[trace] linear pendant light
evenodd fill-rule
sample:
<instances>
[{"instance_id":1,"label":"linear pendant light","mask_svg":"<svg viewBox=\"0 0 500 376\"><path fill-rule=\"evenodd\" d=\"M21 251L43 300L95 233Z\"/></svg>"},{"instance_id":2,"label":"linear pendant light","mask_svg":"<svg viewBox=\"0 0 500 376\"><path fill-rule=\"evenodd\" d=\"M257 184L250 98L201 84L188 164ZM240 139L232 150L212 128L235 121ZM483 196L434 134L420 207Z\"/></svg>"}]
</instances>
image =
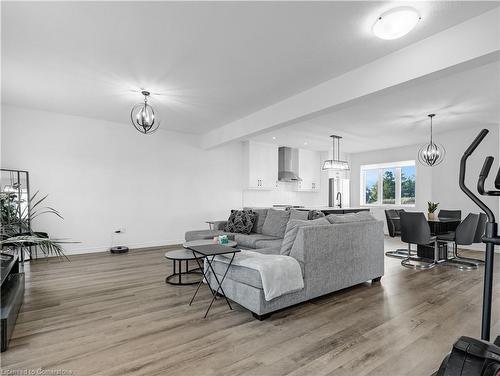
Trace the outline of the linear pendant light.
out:
<instances>
[{"instance_id":1,"label":"linear pendant light","mask_svg":"<svg viewBox=\"0 0 500 376\"><path fill-rule=\"evenodd\" d=\"M332 159L325 160L323 164L323 170L327 170L346 171L350 170L349 166L347 161L340 160L340 141L342 137L335 135L331 135L332 141Z\"/></svg>"}]
</instances>

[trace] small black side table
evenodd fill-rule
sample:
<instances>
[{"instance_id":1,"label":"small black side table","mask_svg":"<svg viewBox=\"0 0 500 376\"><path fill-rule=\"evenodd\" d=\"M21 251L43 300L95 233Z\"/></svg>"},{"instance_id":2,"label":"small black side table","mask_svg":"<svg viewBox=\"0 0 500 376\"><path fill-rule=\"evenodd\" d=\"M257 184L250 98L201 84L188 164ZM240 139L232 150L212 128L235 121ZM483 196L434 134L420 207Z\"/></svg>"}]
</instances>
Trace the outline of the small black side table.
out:
<instances>
[{"instance_id":1,"label":"small black side table","mask_svg":"<svg viewBox=\"0 0 500 376\"><path fill-rule=\"evenodd\" d=\"M179 249L171 251L165 253L165 258L173 261L173 273L165 278L165 282L174 285L192 285L200 283L198 280L189 282L190 281L183 281L181 277L187 275L196 274L203 275L201 265L199 262L200 257L195 256L192 251L185 249ZM197 260L198 267L190 270L188 264L190 260ZM182 271L182 262L185 261L185 271Z\"/></svg>"},{"instance_id":2,"label":"small black side table","mask_svg":"<svg viewBox=\"0 0 500 376\"><path fill-rule=\"evenodd\" d=\"M233 261L235 256L240 250L236 248L215 244L192 246L188 247L192 251L193 257L199 258L204 258L217 283L217 287L215 290L211 287L204 268L201 268L204 278L200 281L194 294L189 304L191 305L203 281L206 280L213 297L204 316L206 318L212 305L220 291L222 296L224 297L230 309L233 310L224 292L222 286L224 280ZM215 256L220 255L224 255L226 254L232 254L232 256L223 275L220 281L212 266Z\"/></svg>"}]
</instances>

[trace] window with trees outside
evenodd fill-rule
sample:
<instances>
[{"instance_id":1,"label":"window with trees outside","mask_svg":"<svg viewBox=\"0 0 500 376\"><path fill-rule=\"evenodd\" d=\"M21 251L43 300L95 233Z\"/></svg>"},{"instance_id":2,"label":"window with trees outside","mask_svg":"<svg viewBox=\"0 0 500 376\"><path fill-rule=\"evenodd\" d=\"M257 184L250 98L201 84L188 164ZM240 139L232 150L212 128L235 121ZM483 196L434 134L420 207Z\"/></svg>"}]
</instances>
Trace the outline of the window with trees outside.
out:
<instances>
[{"instance_id":1,"label":"window with trees outside","mask_svg":"<svg viewBox=\"0 0 500 376\"><path fill-rule=\"evenodd\" d=\"M415 161L402 161L400 162L361 166L360 187L360 205L379 206L395 205L400 206L415 206L415 195L416 174Z\"/></svg>"}]
</instances>

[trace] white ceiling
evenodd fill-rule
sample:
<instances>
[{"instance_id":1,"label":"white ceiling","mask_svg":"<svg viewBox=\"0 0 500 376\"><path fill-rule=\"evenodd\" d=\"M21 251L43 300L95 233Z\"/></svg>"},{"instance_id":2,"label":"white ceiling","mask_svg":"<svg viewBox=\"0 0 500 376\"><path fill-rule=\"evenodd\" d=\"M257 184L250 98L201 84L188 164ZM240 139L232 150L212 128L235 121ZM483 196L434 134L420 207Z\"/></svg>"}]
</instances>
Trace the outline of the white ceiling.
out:
<instances>
[{"instance_id":1,"label":"white ceiling","mask_svg":"<svg viewBox=\"0 0 500 376\"><path fill-rule=\"evenodd\" d=\"M126 124L132 104L141 100L140 95L133 91L145 88L164 95L154 97L152 101L162 118L162 128L186 132L203 133L242 117L285 98L498 6L495 2L434 1L430 2L404 2L421 11L422 20L412 33L396 41L380 41L371 34L370 27L380 13L400 3L392 2L186 2L182 3L150 2L2 2L2 102L39 109L119 122ZM370 126L399 123L403 116L428 113L429 105L415 103L413 107L402 111L400 97L396 95L392 100L400 101L383 107L389 112L367 112L364 117L354 112L340 112L346 116L358 116L353 119L343 118L343 124L349 124L353 135L365 135ZM329 119L302 126L321 135L332 123ZM449 89L450 96L441 96L450 106L464 100ZM362 131L352 129L362 123Z\"/></svg>"},{"instance_id":2,"label":"white ceiling","mask_svg":"<svg viewBox=\"0 0 500 376\"><path fill-rule=\"evenodd\" d=\"M434 132L438 135L448 131L475 126L487 126L500 123L500 61L461 71L436 80L429 80L365 99L347 107L268 133L251 138L256 141L322 151L331 149L331 140L328 135L335 134L343 136L342 147L343 151L352 153L426 142L429 136L429 121L427 114L436 113L434 120Z\"/></svg>"}]
</instances>

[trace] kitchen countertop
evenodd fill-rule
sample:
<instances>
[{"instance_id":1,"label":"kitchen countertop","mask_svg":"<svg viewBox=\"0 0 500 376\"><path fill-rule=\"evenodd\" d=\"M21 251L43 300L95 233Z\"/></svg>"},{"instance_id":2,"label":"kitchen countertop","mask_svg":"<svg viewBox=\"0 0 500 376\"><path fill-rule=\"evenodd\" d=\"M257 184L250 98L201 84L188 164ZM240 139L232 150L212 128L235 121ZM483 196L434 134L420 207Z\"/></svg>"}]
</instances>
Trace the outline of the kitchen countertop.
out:
<instances>
[{"instance_id":1,"label":"kitchen countertop","mask_svg":"<svg viewBox=\"0 0 500 376\"><path fill-rule=\"evenodd\" d=\"M318 210L323 211L323 210L327 211L334 210L369 210L369 208L363 207L341 207L343 208L335 207L323 206L320 206L316 207L306 207L296 209L298 210Z\"/></svg>"}]
</instances>

